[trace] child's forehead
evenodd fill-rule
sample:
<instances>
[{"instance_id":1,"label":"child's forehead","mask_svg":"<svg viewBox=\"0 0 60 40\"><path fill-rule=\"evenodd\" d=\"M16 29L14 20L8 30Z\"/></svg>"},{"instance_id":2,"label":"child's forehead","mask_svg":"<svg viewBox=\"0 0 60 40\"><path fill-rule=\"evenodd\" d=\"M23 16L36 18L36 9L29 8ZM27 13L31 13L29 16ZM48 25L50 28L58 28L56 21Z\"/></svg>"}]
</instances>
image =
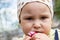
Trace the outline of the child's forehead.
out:
<instances>
[{"instance_id":1,"label":"child's forehead","mask_svg":"<svg viewBox=\"0 0 60 40\"><path fill-rule=\"evenodd\" d=\"M27 0L29 1L25 0L26 1L22 0L23 1L20 0L20 4L18 5L20 5L18 11L19 15L21 11L21 10L27 3L36 2L37 1L45 4L48 5L48 6L50 9L52 13L52 17L53 15L53 9L52 4L50 4L52 0L46 1L48 0L41 1L43 0Z\"/></svg>"},{"instance_id":2,"label":"child's forehead","mask_svg":"<svg viewBox=\"0 0 60 40\"><path fill-rule=\"evenodd\" d=\"M50 14L51 16L50 8L49 10L48 6L42 3L32 2L34 3L29 3L24 6L22 11L21 14L30 16L31 14L31 16L37 14L38 13L40 15L46 15Z\"/></svg>"},{"instance_id":3,"label":"child's forehead","mask_svg":"<svg viewBox=\"0 0 60 40\"><path fill-rule=\"evenodd\" d=\"M37 14L39 10L40 12L38 13L47 12L49 11L51 14L51 12L48 6L42 3L32 2L34 3L29 3L24 6L22 11L31 13L32 12L38 11L37 12Z\"/></svg>"},{"instance_id":4,"label":"child's forehead","mask_svg":"<svg viewBox=\"0 0 60 40\"><path fill-rule=\"evenodd\" d=\"M50 10L48 6L47 5L43 3L33 2L34 3L29 3L24 6L23 8L29 9L27 8L31 9L35 9L33 8L39 9L37 8L43 9L41 8L45 9L44 8L47 9L49 9ZM47 8L45 8L45 7L46 7Z\"/></svg>"},{"instance_id":5,"label":"child's forehead","mask_svg":"<svg viewBox=\"0 0 60 40\"><path fill-rule=\"evenodd\" d=\"M46 4L39 2L32 2L30 3L26 3L28 4L24 5L23 9L25 6L36 7L41 7L45 6L49 8Z\"/></svg>"}]
</instances>

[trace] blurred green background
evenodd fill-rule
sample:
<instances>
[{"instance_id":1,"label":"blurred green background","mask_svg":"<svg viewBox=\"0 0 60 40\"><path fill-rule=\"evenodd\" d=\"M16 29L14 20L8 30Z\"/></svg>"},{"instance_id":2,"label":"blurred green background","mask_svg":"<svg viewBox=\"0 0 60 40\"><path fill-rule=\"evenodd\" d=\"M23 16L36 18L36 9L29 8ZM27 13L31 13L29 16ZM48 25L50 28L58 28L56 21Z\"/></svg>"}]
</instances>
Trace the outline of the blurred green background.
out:
<instances>
[{"instance_id":1,"label":"blurred green background","mask_svg":"<svg viewBox=\"0 0 60 40\"><path fill-rule=\"evenodd\" d=\"M60 0L55 0L54 11L55 14L58 20L59 19L60 21Z\"/></svg>"}]
</instances>

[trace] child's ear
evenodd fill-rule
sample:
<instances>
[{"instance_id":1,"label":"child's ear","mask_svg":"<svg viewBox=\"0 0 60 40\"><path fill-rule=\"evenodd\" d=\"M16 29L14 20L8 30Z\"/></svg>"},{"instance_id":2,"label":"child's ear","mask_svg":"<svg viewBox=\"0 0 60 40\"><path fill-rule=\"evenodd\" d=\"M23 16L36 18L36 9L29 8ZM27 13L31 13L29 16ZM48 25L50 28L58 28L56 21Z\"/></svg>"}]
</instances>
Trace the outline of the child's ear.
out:
<instances>
[{"instance_id":1,"label":"child's ear","mask_svg":"<svg viewBox=\"0 0 60 40\"><path fill-rule=\"evenodd\" d=\"M19 17L19 23L21 23L21 19Z\"/></svg>"},{"instance_id":2,"label":"child's ear","mask_svg":"<svg viewBox=\"0 0 60 40\"><path fill-rule=\"evenodd\" d=\"M19 19L19 23L21 23L21 19L19 14L19 18L17 19Z\"/></svg>"},{"instance_id":3,"label":"child's ear","mask_svg":"<svg viewBox=\"0 0 60 40\"><path fill-rule=\"evenodd\" d=\"M51 23L52 25L53 23L53 19Z\"/></svg>"},{"instance_id":4,"label":"child's ear","mask_svg":"<svg viewBox=\"0 0 60 40\"><path fill-rule=\"evenodd\" d=\"M53 19L51 23L52 27L52 29L55 25L54 21Z\"/></svg>"},{"instance_id":5,"label":"child's ear","mask_svg":"<svg viewBox=\"0 0 60 40\"><path fill-rule=\"evenodd\" d=\"M19 23L21 23L21 20L19 20Z\"/></svg>"}]
</instances>

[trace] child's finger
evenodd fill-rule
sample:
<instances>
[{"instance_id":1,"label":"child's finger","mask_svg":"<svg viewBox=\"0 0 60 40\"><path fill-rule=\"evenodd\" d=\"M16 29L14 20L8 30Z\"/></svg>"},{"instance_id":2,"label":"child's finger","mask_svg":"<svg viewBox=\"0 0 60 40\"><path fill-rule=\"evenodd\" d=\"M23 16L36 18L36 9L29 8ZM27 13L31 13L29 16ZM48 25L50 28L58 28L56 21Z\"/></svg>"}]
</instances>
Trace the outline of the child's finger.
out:
<instances>
[{"instance_id":1,"label":"child's finger","mask_svg":"<svg viewBox=\"0 0 60 40\"><path fill-rule=\"evenodd\" d=\"M31 40L31 37L27 36L22 40Z\"/></svg>"}]
</instances>

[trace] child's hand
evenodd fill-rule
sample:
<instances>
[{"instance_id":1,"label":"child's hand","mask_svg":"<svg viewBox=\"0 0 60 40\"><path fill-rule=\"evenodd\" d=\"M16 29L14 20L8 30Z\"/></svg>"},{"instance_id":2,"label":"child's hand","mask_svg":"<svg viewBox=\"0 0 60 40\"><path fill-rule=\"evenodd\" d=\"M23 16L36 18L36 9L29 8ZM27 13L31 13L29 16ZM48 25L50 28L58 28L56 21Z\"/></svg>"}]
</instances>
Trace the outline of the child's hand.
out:
<instances>
[{"instance_id":1,"label":"child's hand","mask_svg":"<svg viewBox=\"0 0 60 40\"><path fill-rule=\"evenodd\" d=\"M31 37L27 36L24 36L26 37L22 40L31 40Z\"/></svg>"},{"instance_id":2,"label":"child's hand","mask_svg":"<svg viewBox=\"0 0 60 40\"><path fill-rule=\"evenodd\" d=\"M45 34L41 33L37 33L35 34L31 37L27 36L23 39L25 40L52 40Z\"/></svg>"},{"instance_id":3,"label":"child's hand","mask_svg":"<svg viewBox=\"0 0 60 40\"><path fill-rule=\"evenodd\" d=\"M37 33L33 35L31 39L32 40L52 40L45 34L41 33Z\"/></svg>"}]
</instances>

